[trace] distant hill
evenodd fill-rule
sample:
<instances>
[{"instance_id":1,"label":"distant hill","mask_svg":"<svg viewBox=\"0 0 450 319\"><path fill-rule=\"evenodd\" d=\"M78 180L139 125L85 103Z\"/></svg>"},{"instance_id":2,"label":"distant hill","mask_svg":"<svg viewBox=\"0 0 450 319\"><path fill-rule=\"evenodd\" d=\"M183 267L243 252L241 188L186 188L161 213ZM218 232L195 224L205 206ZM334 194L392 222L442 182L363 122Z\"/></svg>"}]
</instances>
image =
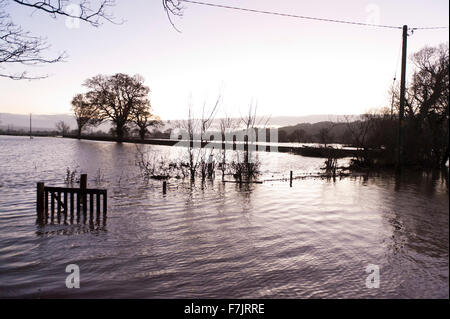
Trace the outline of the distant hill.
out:
<instances>
[{"instance_id":1,"label":"distant hill","mask_svg":"<svg viewBox=\"0 0 450 319\"><path fill-rule=\"evenodd\" d=\"M73 116L69 115L61 114L56 115L32 115L32 124L33 130L43 130L41 131L55 130L55 124L60 121L63 121L69 125L72 129L76 128L76 122ZM4 129L8 128L15 130L21 130L19 129L29 130L30 120L30 116L28 115L5 113L0 113L0 128Z\"/></svg>"},{"instance_id":2,"label":"distant hill","mask_svg":"<svg viewBox=\"0 0 450 319\"><path fill-rule=\"evenodd\" d=\"M313 123L301 123L290 126L280 127L278 133L280 143L281 142L320 142L320 137L319 137L321 130L326 129L328 132L328 141L334 143L352 143L352 138L349 131L349 124L342 118L338 118L335 122L329 121L324 121ZM353 121L358 120L358 117L353 117L350 124L355 130Z\"/></svg>"},{"instance_id":3,"label":"distant hill","mask_svg":"<svg viewBox=\"0 0 450 319\"><path fill-rule=\"evenodd\" d=\"M345 136L347 127L343 122L343 116L333 115L328 115L290 116L279 116L271 117L268 123L268 126L279 128L279 142L318 142L319 131L324 128L332 128L330 131L330 139L334 142L345 142L349 139ZM71 129L76 129L77 125L73 116L69 114L57 114L53 115L32 115L32 127L33 131L55 131L56 122L63 121L69 125ZM5 113L0 113L0 129L29 132L29 115ZM163 132L174 127L178 121L173 120L169 121L165 121L165 125L159 128L158 131ZM108 132L112 125L107 122L91 130L98 131ZM214 119L211 129L218 129L219 123L219 119ZM266 124L266 120L260 118L255 122L262 124ZM302 131L300 137L298 131Z\"/></svg>"},{"instance_id":4,"label":"distant hill","mask_svg":"<svg viewBox=\"0 0 450 319\"><path fill-rule=\"evenodd\" d=\"M327 121L335 121L342 116L334 115L311 115L307 116L275 116L270 118L269 125L278 127L295 125L301 123L309 123L313 124L318 122ZM70 114L41 115L43 114L36 115L32 114L32 122L33 128L45 130L54 130L55 124L59 121L63 121L70 125L71 128L76 128L76 123L74 117ZM29 114L22 114L0 113L0 128L7 128L8 125L17 129L29 129ZM170 122L176 122L174 119Z\"/></svg>"},{"instance_id":5,"label":"distant hill","mask_svg":"<svg viewBox=\"0 0 450 319\"><path fill-rule=\"evenodd\" d=\"M269 123L270 125L282 127L287 126L291 126L303 123L308 123L313 124L315 123L328 121L335 122L344 117L341 115L325 114L327 115L319 115L297 116L279 116L271 117Z\"/></svg>"},{"instance_id":6,"label":"distant hill","mask_svg":"<svg viewBox=\"0 0 450 319\"><path fill-rule=\"evenodd\" d=\"M32 129L36 131L51 131L55 130L55 126L57 122L62 121L69 125L71 129L76 129L77 125L75 119L73 115L67 114L44 115L38 114L36 115L32 114ZM19 114L5 113L0 113L0 129L23 130L28 131L30 123L30 115ZM109 124L103 124L95 129L97 130L109 131Z\"/></svg>"}]
</instances>

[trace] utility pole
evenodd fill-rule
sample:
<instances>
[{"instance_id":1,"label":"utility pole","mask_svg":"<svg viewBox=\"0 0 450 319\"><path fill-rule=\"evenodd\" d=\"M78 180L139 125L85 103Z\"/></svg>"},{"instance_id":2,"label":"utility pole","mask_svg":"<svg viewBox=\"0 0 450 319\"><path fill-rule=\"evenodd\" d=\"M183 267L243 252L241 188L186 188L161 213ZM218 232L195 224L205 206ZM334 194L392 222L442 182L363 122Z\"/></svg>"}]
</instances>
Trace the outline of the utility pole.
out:
<instances>
[{"instance_id":1,"label":"utility pole","mask_svg":"<svg viewBox=\"0 0 450 319\"><path fill-rule=\"evenodd\" d=\"M406 80L406 73L407 51L407 46L408 26L404 24L403 29L402 57L401 78L400 96L399 117L398 139L397 156L397 172L401 172L401 170L403 163L404 134L404 114L405 102Z\"/></svg>"}]
</instances>

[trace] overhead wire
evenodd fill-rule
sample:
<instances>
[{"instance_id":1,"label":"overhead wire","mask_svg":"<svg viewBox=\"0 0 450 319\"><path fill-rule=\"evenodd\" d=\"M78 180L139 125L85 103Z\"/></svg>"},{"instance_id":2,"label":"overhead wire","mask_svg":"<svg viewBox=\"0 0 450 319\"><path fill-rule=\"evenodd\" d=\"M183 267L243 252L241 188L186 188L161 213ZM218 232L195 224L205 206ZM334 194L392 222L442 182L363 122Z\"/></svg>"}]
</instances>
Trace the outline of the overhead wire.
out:
<instances>
[{"instance_id":1,"label":"overhead wire","mask_svg":"<svg viewBox=\"0 0 450 319\"><path fill-rule=\"evenodd\" d=\"M213 3L191 0L179 0L179 2L183 2L198 5L213 7L225 9L235 10L248 12L262 14L273 15L287 17L301 19L316 21L345 24L362 26L371 27L386 28L391 29L401 29L404 27L402 26L375 24L345 20L316 17L293 14L270 11L239 7L227 5ZM415 27L409 28L412 30L427 30L446 29L450 28L447 26L433 26L429 27Z\"/></svg>"}]
</instances>

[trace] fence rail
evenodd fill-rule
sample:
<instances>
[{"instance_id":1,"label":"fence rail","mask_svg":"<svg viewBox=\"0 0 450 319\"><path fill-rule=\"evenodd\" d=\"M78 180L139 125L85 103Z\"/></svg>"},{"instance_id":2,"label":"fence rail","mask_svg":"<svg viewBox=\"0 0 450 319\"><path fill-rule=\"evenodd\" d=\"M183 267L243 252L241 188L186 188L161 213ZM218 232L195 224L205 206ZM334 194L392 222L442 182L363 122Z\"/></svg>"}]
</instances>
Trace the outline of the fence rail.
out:
<instances>
[{"instance_id":1,"label":"fence rail","mask_svg":"<svg viewBox=\"0 0 450 319\"><path fill-rule=\"evenodd\" d=\"M72 223L76 214L78 222L82 216L85 222L89 210L89 219L94 221L94 214L98 222L102 214L105 221L106 220L107 210L107 189L91 189L87 188L87 174L82 174L80 178L80 188L54 187L47 187L42 183L37 183L37 214L38 220L42 223L46 223L50 220L53 224L56 216L59 224L63 216L65 223L69 217Z\"/></svg>"}]
</instances>

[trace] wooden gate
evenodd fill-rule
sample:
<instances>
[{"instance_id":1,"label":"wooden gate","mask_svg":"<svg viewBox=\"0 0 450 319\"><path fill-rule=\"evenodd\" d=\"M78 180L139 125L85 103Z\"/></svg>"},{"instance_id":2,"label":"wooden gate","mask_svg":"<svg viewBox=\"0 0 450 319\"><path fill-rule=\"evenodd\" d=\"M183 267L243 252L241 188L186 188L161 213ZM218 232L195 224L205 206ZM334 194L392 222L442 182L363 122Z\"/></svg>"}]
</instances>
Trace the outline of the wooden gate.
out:
<instances>
[{"instance_id":1,"label":"wooden gate","mask_svg":"<svg viewBox=\"0 0 450 319\"><path fill-rule=\"evenodd\" d=\"M37 206L36 204L38 222L43 223L54 222L56 217L59 224L63 216L65 223L69 218L72 223L76 214L78 222L82 216L85 222L89 211L89 220L94 221L94 215L98 222L102 214L105 221L106 220L107 210L107 189L87 189L87 174L82 174L80 178L80 188L51 187L47 187L42 183L37 183Z\"/></svg>"}]
</instances>

